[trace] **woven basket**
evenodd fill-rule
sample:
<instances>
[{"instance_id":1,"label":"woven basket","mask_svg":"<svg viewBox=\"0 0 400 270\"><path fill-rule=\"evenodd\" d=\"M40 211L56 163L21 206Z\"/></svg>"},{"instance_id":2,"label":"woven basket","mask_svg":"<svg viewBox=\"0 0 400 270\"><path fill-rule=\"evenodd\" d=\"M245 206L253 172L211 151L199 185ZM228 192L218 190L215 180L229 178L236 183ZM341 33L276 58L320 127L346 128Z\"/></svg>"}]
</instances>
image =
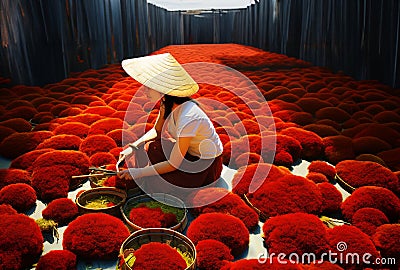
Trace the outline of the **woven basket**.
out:
<instances>
[{"instance_id":1,"label":"woven basket","mask_svg":"<svg viewBox=\"0 0 400 270\"><path fill-rule=\"evenodd\" d=\"M112 215L117 217L121 217L121 213L120 208L125 203L127 196L126 192L122 190L116 188L108 187L100 187L87 190L80 194L76 199L76 203L78 207L80 214L95 213L104 213ZM97 209L85 207L88 201L89 201L97 198L101 196L114 196L120 198L120 201L116 205L104 208Z\"/></svg>"},{"instance_id":2,"label":"woven basket","mask_svg":"<svg viewBox=\"0 0 400 270\"><path fill-rule=\"evenodd\" d=\"M195 246L191 240L184 235L176 231L170 229L162 228L150 228L137 231L130 235L123 243L120 249L119 262L116 269L123 270L129 270L133 269L128 265L128 260L125 264L124 257L127 251L132 252L139 249L142 245L154 242L166 243L174 248L178 248L182 252L190 255L193 260L191 264L187 266L188 270L196 269L196 255L197 257Z\"/></svg>"},{"instance_id":3,"label":"woven basket","mask_svg":"<svg viewBox=\"0 0 400 270\"><path fill-rule=\"evenodd\" d=\"M138 205L136 204L152 201L157 201L169 205L180 208L184 211L184 215L182 219L178 220L177 224L169 228L170 229L182 232L186 228L188 221L187 214L187 210L184 204L180 199L168 194L160 193L155 193L148 195L142 195L131 198L127 200L121 209L122 214L124 219L131 229L133 231L144 229L136 224L129 220L129 215L131 210L133 206Z\"/></svg>"}]
</instances>

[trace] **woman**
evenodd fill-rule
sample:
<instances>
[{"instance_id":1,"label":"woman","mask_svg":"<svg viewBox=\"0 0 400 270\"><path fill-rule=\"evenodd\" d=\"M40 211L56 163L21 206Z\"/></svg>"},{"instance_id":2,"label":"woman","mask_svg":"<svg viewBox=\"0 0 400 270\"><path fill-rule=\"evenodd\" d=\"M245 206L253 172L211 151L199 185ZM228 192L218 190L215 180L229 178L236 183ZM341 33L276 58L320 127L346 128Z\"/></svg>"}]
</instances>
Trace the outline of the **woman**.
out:
<instances>
[{"instance_id":1,"label":"woman","mask_svg":"<svg viewBox=\"0 0 400 270\"><path fill-rule=\"evenodd\" d=\"M169 53L126 60L122 62L123 69L134 79L143 84L147 96L152 103L160 100L160 108L158 117L153 128L138 140L130 145L134 150L136 168L131 168L118 173L119 177L126 180L141 179L145 183L155 179L151 184L158 187L160 178L158 176L173 185L186 188L192 188L204 186L210 184L219 178L222 170L222 144L210 120L198 104L189 97L198 91L198 85L175 59ZM173 140L167 139L166 132L167 130Z\"/></svg>"}]
</instances>

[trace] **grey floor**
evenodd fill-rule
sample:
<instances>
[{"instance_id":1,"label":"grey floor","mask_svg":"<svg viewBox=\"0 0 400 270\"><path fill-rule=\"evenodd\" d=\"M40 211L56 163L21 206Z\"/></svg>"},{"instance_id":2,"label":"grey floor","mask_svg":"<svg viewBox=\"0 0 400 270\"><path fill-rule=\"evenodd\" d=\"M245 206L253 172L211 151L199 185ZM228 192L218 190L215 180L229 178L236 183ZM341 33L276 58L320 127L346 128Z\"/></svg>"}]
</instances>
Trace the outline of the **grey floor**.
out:
<instances>
[{"instance_id":1,"label":"grey floor","mask_svg":"<svg viewBox=\"0 0 400 270\"><path fill-rule=\"evenodd\" d=\"M262 240L261 230L263 223L259 221L259 228L250 234L250 244L248 250L239 257L242 258L258 258L260 255L267 256L267 251L263 244L263 238ZM78 261L78 270L97 269L112 270L116 269L117 261ZM43 255L52 250L58 250L62 249L63 232L66 230L66 225L58 229L61 238L58 241L53 237L49 235L45 236L44 248ZM225 166L224 166L219 184L219 186L232 190L232 178L236 171ZM307 168L310 162L302 161L302 162L293 167L292 173L296 175L306 176L308 172ZM33 209L26 214L35 219L41 218L41 212L47 206L38 200L34 209ZM90 189L90 185L87 181L84 185L76 190L69 192L68 197L75 201L76 194L81 190ZM10 163L9 161L0 157L0 168L8 168ZM349 193L345 192L337 183L336 186L343 196L343 200L349 196ZM194 217L189 216L189 223Z\"/></svg>"}]
</instances>

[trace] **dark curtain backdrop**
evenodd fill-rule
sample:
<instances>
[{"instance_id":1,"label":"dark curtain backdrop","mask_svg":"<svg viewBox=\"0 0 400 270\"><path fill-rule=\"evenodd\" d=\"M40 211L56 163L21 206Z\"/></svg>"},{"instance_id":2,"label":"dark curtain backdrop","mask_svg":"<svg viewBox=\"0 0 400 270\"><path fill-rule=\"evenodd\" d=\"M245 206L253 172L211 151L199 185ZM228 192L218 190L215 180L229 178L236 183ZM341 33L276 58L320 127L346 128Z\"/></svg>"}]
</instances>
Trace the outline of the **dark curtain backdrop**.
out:
<instances>
[{"instance_id":1,"label":"dark curtain backdrop","mask_svg":"<svg viewBox=\"0 0 400 270\"><path fill-rule=\"evenodd\" d=\"M0 0L0 37L1 41L0 54L0 71L2 76L10 76L15 83L32 84L42 84L58 81L66 77L73 71L81 71L91 68L96 69L110 63L115 63L128 56L138 56L147 54L152 50L151 35L149 24L148 8L146 0Z\"/></svg>"},{"instance_id":2,"label":"dark curtain backdrop","mask_svg":"<svg viewBox=\"0 0 400 270\"><path fill-rule=\"evenodd\" d=\"M400 0L264 0L246 9L229 11L217 10L195 15L177 11L171 12L148 4L143 0L0 0L0 71L2 76L10 76L15 83L42 84L57 81L68 76L71 71L81 71L90 68L99 68L106 64L119 62L125 58L144 55L171 44L212 43L236 43L254 46L265 50L284 54L311 62L316 65L329 67L335 71L342 70L358 79L375 79L396 87L400 86L399 72Z\"/></svg>"}]
</instances>

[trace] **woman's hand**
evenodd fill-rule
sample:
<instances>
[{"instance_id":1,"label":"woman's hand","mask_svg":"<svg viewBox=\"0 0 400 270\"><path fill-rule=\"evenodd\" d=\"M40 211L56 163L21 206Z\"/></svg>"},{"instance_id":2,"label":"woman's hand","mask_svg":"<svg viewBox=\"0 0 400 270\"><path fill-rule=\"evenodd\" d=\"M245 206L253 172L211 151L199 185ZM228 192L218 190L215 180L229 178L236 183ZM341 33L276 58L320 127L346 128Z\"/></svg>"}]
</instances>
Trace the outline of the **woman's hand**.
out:
<instances>
[{"instance_id":1,"label":"woman's hand","mask_svg":"<svg viewBox=\"0 0 400 270\"><path fill-rule=\"evenodd\" d=\"M140 178L141 173L140 172L141 169L139 168L131 168L133 169L124 170L118 173L117 176L121 179L127 181L132 181L132 180Z\"/></svg>"}]
</instances>

